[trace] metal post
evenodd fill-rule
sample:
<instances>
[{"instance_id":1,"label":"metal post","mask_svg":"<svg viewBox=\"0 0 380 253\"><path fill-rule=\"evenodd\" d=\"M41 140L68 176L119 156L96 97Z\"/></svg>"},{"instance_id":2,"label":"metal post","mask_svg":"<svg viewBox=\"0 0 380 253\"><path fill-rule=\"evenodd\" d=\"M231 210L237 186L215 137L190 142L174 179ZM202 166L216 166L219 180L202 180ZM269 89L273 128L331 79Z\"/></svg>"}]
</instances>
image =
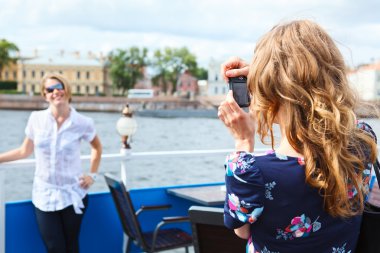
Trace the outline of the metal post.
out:
<instances>
[{"instance_id":1,"label":"metal post","mask_svg":"<svg viewBox=\"0 0 380 253\"><path fill-rule=\"evenodd\" d=\"M4 178L5 170L1 169L0 170L0 253L5 253L5 201L4 182Z\"/></svg>"},{"instance_id":2,"label":"metal post","mask_svg":"<svg viewBox=\"0 0 380 253\"><path fill-rule=\"evenodd\" d=\"M127 162L130 158L131 154L131 149L121 148L120 152L121 156L121 179L127 189Z\"/></svg>"},{"instance_id":3,"label":"metal post","mask_svg":"<svg viewBox=\"0 0 380 253\"><path fill-rule=\"evenodd\" d=\"M120 151L121 157L121 179L124 184L124 185L127 189L127 162L130 158L131 154L131 149L123 148L122 147ZM125 253L128 246L129 238L124 232L123 235L123 253L124 251Z\"/></svg>"}]
</instances>

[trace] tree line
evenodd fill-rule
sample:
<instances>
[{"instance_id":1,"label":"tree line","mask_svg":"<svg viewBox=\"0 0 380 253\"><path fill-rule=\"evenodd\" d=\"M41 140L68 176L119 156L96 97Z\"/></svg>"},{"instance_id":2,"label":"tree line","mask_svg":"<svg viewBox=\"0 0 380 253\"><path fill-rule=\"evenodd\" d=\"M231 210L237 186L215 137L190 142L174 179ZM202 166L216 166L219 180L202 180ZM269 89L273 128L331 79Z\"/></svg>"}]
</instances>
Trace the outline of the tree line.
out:
<instances>
[{"instance_id":1,"label":"tree line","mask_svg":"<svg viewBox=\"0 0 380 253\"><path fill-rule=\"evenodd\" d=\"M114 87L121 90L123 95L129 89L133 88L138 81L144 77L144 73L148 68L152 73L152 85L160 87L163 92L175 92L176 88L176 83L179 76L183 71L187 70L195 77L199 79L207 79L207 70L198 66L196 56L185 47L179 48L173 48L167 47L163 49L155 50L152 56L148 56L148 48L139 48L135 46L125 49L116 49L110 52L107 58L106 65L109 69L110 76ZM1 75L4 67L16 62L17 58L15 55L19 50L16 44L1 38L0 43L0 80L3 80Z\"/></svg>"},{"instance_id":2,"label":"tree line","mask_svg":"<svg viewBox=\"0 0 380 253\"><path fill-rule=\"evenodd\" d=\"M11 55L19 51L19 49L15 44L4 39L1 39L0 42L0 80L2 80L2 72L4 68L5 67L12 63L15 63L17 59L17 58Z\"/></svg>"},{"instance_id":3,"label":"tree line","mask_svg":"<svg viewBox=\"0 0 380 253\"><path fill-rule=\"evenodd\" d=\"M121 90L123 94L129 89L133 88L137 81L143 78L145 69L149 67L152 72L152 85L160 87L163 92L176 92L176 83L180 74L187 70L195 77L199 79L207 79L207 70L198 66L196 56L189 51L186 47L178 48L173 48L167 47L161 50L159 49L154 51L153 56L148 57L148 49L145 48L132 47L128 49L116 49L109 54L108 60L110 75L114 85L116 88Z\"/></svg>"}]
</instances>

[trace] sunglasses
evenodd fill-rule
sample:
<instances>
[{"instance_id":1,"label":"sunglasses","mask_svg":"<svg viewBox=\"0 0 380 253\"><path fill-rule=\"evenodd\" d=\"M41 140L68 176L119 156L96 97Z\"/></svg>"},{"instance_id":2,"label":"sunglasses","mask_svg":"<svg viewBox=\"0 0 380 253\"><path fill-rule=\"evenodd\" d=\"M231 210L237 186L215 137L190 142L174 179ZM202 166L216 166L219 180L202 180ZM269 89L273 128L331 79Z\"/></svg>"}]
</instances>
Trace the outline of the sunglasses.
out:
<instances>
[{"instance_id":1,"label":"sunglasses","mask_svg":"<svg viewBox=\"0 0 380 253\"><path fill-rule=\"evenodd\" d=\"M49 87L45 88L45 91L48 93L52 93L55 89L60 90L64 90L64 88L63 84L59 83L58 83L56 84L55 84Z\"/></svg>"}]
</instances>

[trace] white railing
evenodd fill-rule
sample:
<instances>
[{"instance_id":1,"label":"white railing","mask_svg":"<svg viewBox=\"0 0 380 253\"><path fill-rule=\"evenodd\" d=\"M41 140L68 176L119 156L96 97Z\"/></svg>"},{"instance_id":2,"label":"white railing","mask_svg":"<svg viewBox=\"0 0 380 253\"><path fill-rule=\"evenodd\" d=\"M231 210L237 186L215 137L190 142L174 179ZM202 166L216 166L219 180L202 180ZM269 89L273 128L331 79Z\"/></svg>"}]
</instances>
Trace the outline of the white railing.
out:
<instances>
[{"instance_id":1,"label":"white railing","mask_svg":"<svg viewBox=\"0 0 380 253\"><path fill-rule=\"evenodd\" d=\"M190 155L192 156L196 155L199 156L203 155L222 154L226 154L233 151L232 149L199 150L166 151L144 152L133 152L129 149L121 149L120 153L110 154L102 154L102 161L107 160L119 160L121 163L121 178L124 183L126 183L127 174L126 172L127 168L126 164L129 159L142 158L146 157L159 156L186 156ZM10 166L15 167L21 167L35 164L35 159L24 159L20 160L1 164L0 169L0 253L5 253L5 212L4 179L5 169ZM82 155L80 160L90 160L91 156L89 155ZM254 152L261 153L268 149L255 149L257 150Z\"/></svg>"}]
</instances>

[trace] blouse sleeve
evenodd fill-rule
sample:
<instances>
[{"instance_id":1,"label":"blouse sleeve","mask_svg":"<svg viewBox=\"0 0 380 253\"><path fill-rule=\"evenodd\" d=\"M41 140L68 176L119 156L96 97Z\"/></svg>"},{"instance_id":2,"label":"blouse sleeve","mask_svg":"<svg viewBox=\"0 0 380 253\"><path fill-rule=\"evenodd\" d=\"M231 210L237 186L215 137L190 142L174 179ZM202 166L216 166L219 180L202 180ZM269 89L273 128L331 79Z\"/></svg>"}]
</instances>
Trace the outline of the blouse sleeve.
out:
<instances>
[{"instance_id":1,"label":"blouse sleeve","mask_svg":"<svg viewBox=\"0 0 380 253\"><path fill-rule=\"evenodd\" d=\"M30 116L29 117L25 130L25 134L29 139L34 140L34 136L33 125L35 121L35 112L32 112Z\"/></svg>"},{"instance_id":2,"label":"blouse sleeve","mask_svg":"<svg viewBox=\"0 0 380 253\"><path fill-rule=\"evenodd\" d=\"M253 154L244 152L236 152L227 156L225 165L226 173L225 177L226 185L226 199L224 209L224 220L225 226L231 229L239 228L240 227L247 223L253 224L261 214L264 208L265 190L264 182L262 174L259 168L255 164L255 158Z\"/></svg>"},{"instance_id":3,"label":"blouse sleeve","mask_svg":"<svg viewBox=\"0 0 380 253\"><path fill-rule=\"evenodd\" d=\"M96 131L95 127L94 122L91 118L87 118L87 126L84 132L83 139L88 142L90 142L95 138L96 132Z\"/></svg>"},{"instance_id":4,"label":"blouse sleeve","mask_svg":"<svg viewBox=\"0 0 380 253\"><path fill-rule=\"evenodd\" d=\"M373 170L372 169L372 164L369 160L370 154L369 155L369 150L365 148L365 155L368 161L366 163L366 167L363 171L362 178L363 176L363 187L365 188L364 192L366 193L365 198L366 201L370 197L369 193L371 192L374 185L376 181L376 175L375 175ZM364 131L372 137L375 141L377 144L377 137L371 126L365 122L360 120L361 121L357 121L357 127L362 130ZM355 193L351 195L355 195Z\"/></svg>"}]
</instances>

